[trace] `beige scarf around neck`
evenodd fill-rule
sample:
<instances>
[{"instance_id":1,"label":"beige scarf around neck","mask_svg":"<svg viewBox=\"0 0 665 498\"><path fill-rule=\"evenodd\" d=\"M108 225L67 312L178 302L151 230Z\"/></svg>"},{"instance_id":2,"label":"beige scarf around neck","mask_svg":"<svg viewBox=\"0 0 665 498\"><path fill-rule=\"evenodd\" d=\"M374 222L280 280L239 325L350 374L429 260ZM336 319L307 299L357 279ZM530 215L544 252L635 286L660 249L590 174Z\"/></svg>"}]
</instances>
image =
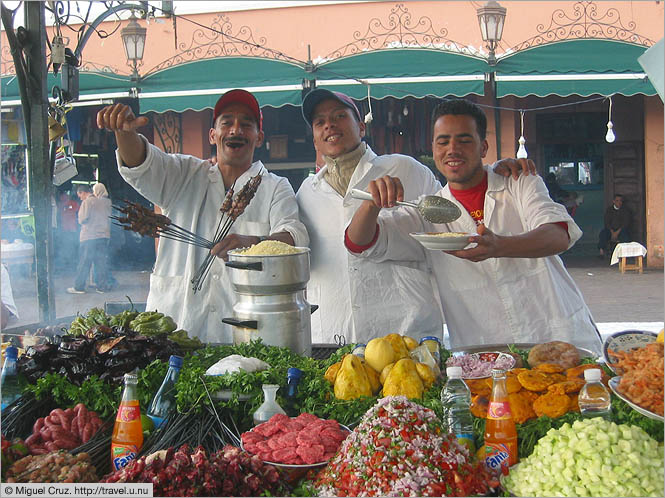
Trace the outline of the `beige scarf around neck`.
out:
<instances>
[{"instance_id":1,"label":"beige scarf around neck","mask_svg":"<svg viewBox=\"0 0 665 498\"><path fill-rule=\"evenodd\" d=\"M362 141L357 148L336 158L331 158L324 155L323 158L327 166L327 170L325 174L325 179L334 190L338 192L341 196L345 196L352 176L361 158L365 153L367 149L367 145Z\"/></svg>"}]
</instances>

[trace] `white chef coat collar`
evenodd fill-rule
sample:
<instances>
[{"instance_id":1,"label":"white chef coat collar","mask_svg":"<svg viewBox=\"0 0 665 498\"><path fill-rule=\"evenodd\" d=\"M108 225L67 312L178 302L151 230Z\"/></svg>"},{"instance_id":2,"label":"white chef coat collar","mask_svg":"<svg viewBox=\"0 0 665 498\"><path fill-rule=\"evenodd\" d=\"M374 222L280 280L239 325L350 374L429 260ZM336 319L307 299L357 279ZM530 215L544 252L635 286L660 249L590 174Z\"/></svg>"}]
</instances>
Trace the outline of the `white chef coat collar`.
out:
<instances>
[{"instance_id":1,"label":"white chef coat collar","mask_svg":"<svg viewBox=\"0 0 665 498\"><path fill-rule=\"evenodd\" d=\"M263 169L267 170L261 161L255 161L250 167L250 168L240 175L235 181L234 190L237 194L240 190L250 178L257 175ZM208 176L211 182L223 182L221 172L217 166L218 165L211 165Z\"/></svg>"}]
</instances>

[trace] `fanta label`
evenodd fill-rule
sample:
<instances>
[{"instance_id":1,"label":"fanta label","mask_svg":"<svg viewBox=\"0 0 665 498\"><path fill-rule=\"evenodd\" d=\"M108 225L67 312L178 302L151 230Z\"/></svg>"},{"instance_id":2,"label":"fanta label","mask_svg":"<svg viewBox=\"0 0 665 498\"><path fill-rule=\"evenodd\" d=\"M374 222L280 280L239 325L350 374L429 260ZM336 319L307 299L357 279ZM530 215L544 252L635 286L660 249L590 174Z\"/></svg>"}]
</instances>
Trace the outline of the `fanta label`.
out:
<instances>
[{"instance_id":1,"label":"fanta label","mask_svg":"<svg viewBox=\"0 0 665 498\"><path fill-rule=\"evenodd\" d=\"M497 471L501 470L503 473L507 473L509 465L509 460L510 456L508 446L504 444L496 443L485 444L485 464L489 469Z\"/></svg>"},{"instance_id":2,"label":"fanta label","mask_svg":"<svg viewBox=\"0 0 665 498\"><path fill-rule=\"evenodd\" d=\"M114 471L120 470L129 464L133 460L135 460L138 452L138 448L136 445L112 444L111 447L112 459L112 463Z\"/></svg>"},{"instance_id":3,"label":"fanta label","mask_svg":"<svg viewBox=\"0 0 665 498\"><path fill-rule=\"evenodd\" d=\"M505 401L501 402L491 401L489 404L487 418L489 419L500 420L507 419L511 418L511 413L510 406L509 402Z\"/></svg>"},{"instance_id":4,"label":"fanta label","mask_svg":"<svg viewBox=\"0 0 665 498\"><path fill-rule=\"evenodd\" d=\"M138 404L133 406L131 405L121 405L119 409L117 414L116 421L123 422L130 422L140 418L140 408Z\"/></svg>"}]
</instances>

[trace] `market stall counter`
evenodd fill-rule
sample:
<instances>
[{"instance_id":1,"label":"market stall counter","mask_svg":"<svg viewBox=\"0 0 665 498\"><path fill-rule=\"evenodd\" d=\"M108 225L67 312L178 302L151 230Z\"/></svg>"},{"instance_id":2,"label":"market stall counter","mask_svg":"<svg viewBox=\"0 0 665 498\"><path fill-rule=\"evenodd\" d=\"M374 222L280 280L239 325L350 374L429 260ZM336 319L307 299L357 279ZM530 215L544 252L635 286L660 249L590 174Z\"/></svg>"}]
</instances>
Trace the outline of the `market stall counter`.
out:
<instances>
[{"instance_id":1,"label":"market stall counter","mask_svg":"<svg viewBox=\"0 0 665 498\"><path fill-rule=\"evenodd\" d=\"M449 351L429 337L420 338L391 334L371 340L364 349L354 345L313 345L311 357L257 340L233 345L199 343L162 313L125 310L113 315L93 308L72 320L58 339L26 348L18 363L23 395L2 412L3 456L3 482L84 482L130 483L153 482L155 496L315 495L404 496L485 495L499 492L499 474L486 464L484 438L491 379L485 370L500 367L505 369L510 412L517 430L519 464L504 471L503 487L514 494L541 495L562 494L596 496L616 490L615 495L661 496L663 484L663 435L662 406L648 404L662 395L662 343L655 337L634 350L612 351L618 355L610 370L603 360L572 346L578 357L539 357L538 350L557 348L529 344L477 346L468 351ZM171 353L184 358L175 386L175 408L158 429L142 416L143 440L141 448L118 470L111 469L111 438L120 403L122 378L127 373L135 373L140 415L144 414L165 378ZM456 439L447 426L441 399L445 367L460 363L472 395L474 453ZM577 394L583 385L584 370L602 368L604 381L615 385L609 420L588 422L579 412ZM650 468L649 479L626 478L615 483L605 455L627 454L637 468ZM275 401L285 413L264 426L253 426L252 415L264 402L265 384L278 385ZM653 379L661 362L648 400L637 397L634 388L648 369ZM563 462L556 476L543 473L544 462ZM300 370L299 382L289 384L289 371ZM614 369L630 382L622 386ZM229 369L229 364L258 367ZM215 367L227 358L225 371ZM295 472L289 465L306 465ZM630 472L625 464L617 472Z\"/></svg>"}]
</instances>

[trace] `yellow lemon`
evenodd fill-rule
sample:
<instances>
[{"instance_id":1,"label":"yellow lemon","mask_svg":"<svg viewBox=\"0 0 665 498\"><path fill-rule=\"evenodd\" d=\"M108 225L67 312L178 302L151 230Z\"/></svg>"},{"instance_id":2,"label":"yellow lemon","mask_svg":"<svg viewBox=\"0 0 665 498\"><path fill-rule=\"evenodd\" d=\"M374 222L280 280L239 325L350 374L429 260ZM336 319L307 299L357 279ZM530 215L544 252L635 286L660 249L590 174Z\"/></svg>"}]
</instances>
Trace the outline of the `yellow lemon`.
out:
<instances>
[{"instance_id":1,"label":"yellow lemon","mask_svg":"<svg viewBox=\"0 0 665 498\"><path fill-rule=\"evenodd\" d=\"M664 337L665 329L661 329L657 337L657 342L663 343L664 341Z\"/></svg>"}]
</instances>

